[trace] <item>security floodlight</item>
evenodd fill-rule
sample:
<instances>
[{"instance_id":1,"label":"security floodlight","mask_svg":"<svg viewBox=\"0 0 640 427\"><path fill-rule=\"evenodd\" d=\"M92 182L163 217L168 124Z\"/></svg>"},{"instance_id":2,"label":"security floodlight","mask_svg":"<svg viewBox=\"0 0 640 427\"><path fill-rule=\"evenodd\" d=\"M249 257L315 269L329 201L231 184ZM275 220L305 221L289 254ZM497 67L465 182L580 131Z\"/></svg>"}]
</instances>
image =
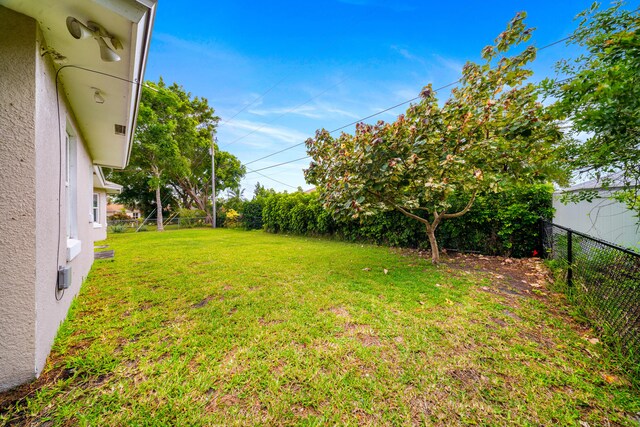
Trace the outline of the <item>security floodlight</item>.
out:
<instances>
[{"instance_id":1,"label":"security floodlight","mask_svg":"<svg viewBox=\"0 0 640 427\"><path fill-rule=\"evenodd\" d=\"M86 25L70 15L66 20L66 24L69 32L75 39L83 39L91 36L95 39L99 46L101 59L106 62L115 62L121 59L114 49L123 49L122 43L114 36L107 31L99 24L89 20ZM110 40L113 47L113 49L106 44L105 38Z\"/></svg>"}]
</instances>

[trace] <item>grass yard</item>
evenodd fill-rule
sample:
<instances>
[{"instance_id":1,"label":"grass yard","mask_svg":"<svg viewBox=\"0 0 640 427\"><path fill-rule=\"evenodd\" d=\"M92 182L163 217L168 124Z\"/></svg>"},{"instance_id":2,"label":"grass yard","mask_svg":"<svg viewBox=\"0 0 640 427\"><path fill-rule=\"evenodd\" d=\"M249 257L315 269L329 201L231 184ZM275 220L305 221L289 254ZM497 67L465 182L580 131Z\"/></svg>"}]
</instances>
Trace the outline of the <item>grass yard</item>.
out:
<instances>
[{"instance_id":1,"label":"grass yard","mask_svg":"<svg viewBox=\"0 0 640 427\"><path fill-rule=\"evenodd\" d=\"M613 357L586 330L569 320L561 298L543 288L533 288L530 295L516 294L498 283L502 276L483 273L465 265L435 267L417 255L381 247L236 230L193 229L151 233L112 235L107 242L116 253L115 259L97 261L59 334L43 376L33 384L0 396L0 423L113 426L138 425L492 425L637 425L640 394L616 367Z\"/></svg>"}]
</instances>

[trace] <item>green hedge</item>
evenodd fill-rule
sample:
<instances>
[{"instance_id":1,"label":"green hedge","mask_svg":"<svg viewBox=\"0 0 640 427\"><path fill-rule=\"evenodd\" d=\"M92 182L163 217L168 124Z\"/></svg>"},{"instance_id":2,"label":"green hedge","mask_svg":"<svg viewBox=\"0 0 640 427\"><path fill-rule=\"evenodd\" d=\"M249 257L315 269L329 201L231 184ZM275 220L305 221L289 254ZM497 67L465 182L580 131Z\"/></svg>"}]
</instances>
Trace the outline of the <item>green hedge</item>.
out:
<instances>
[{"instance_id":1,"label":"green hedge","mask_svg":"<svg viewBox=\"0 0 640 427\"><path fill-rule=\"evenodd\" d=\"M257 197L252 200L244 202L241 210L242 218L242 223L245 228L250 230L253 229L263 229L263 220L262 213L264 206L266 200L262 197Z\"/></svg>"},{"instance_id":2,"label":"green hedge","mask_svg":"<svg viewBox=\"0 0 640 427\"><path fill-rule=\"evenodd\" d=\"M264 202L262 213L263 226L267 231L275 233L289 233L319 235L332 234L336 231L335 222L332 218L330 213L323 208L322 204L315 193L309 194L299 192L290 194L284 193L279 193L268 196Z\"/></svg>"},{"instance_id":3,"label":"green hedge","mask_svg":"<svg viewBox=\"0 0 640 427\"><path fill-rule=\"evenodd\" d=\"M471 210L462 217L443 221L437 231L438 240L441 248L480 252L485 254L522 257L531 255L538 249L539 239L538 218L543 217L548 218L552 217L552 185L535 185L513 189L500 193L491 193L478 196ZM259 224L269 232L309 235L330 235L351 241L362 241L391 246L425 248L429 247L424 225L396 211L389 211L355 220L334 220L329 212L324 209L316 193L298 193L277 193L245 203L243 214L244 227L251 229L260 228ZM261 217L257 214L261 205Z\"/></svg>"},{"instance_id":4,"label":"green hedge","mask_svg":"<svg viewBox=\"0 0 640 427\"><path fill-rule=\"evenodd\" d=\"M487 194L478 196L471 210L461 217L448 220L442 222L436 233L441 247L465 250L472 250L491 255L505 255L519 257L531 256L534 250L540 251L538 247L540 234L539 225L539 218L553 218L552 199L553 187L549 185L538 185L512 188L508 191Z\"/></svg>"}]
</instances>

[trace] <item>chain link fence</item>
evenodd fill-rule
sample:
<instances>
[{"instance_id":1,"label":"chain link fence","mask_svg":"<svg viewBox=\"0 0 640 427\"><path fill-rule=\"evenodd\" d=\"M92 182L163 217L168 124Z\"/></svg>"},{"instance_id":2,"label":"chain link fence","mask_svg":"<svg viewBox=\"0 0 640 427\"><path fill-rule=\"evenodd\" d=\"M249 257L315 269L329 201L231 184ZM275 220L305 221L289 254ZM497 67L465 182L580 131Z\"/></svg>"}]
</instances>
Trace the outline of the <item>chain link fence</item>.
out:
<instances>
[{"instance_id":1,"label":"chain link fence","mask_svg":"<svg viewBox=\"0 0 640 427\"><path fill-rule=\"evenodd\" d=\"M109 233L128 233L144 231L154 231L157 229L156 222L156 218L151 218L143 222L143 219L132 219L125 220L107 220L107 229ZM210 218L204 217L191 217L185 218L175 217L171 217L164 220L163 225L165 229L195 228L196 227L211 227L211 222Z\"/></svg>"},{"instance_id":2,"label":"chain link fence","mask_svg":"<svg viewBox=\"0 0 640 427\"><path fill-rule=\"evenodd\" d=\"M573 230L548 222L542 221L544 254L547 258L552 260L566 272L567 292L571 300L583 310L585 315L605 337L619 347L637 370L640 365L640 254Z\"/></svg>"}]
</instances>

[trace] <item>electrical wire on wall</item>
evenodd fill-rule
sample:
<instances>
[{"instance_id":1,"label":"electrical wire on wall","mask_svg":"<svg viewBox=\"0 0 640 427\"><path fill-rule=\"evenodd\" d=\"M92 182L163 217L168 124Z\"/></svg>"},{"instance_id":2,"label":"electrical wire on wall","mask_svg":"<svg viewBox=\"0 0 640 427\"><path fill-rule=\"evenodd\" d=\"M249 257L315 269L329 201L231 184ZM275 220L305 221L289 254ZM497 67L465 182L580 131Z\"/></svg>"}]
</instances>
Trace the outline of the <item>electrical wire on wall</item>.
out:
<instances>
[{"instance_id":1,"label":"electrical wire on wall","mask_svg":"<svg viewBox=\"0 0 640 427\"><path fill-rule=\"evenodd\" d=\"M62 126L60 122L60 112L59 89L58 83L59 73L65 68L62 67L56 71L55 80L56 103L57 113L57 119L59 131L58 133L59 139L59 168L58 191L58 228L57 245L56 268L57 273L61 267L59 262L61 249L62 209L62 170L63 166L62 161L62 152L65 148L62 142ZM59 276L56 276L56 280L54 294L56 301L60 301L64 297L65 289L59 289Z\"/></svg>"},{"instance_id":2,"label":"electrical wire on wall","mask_svg":"<svg viewBox=\"0 0 640 427\"><path fill-rule=\"evenodd\" d=\"M58 228L57 243L56 266L56 273L63 267L60 264L60 253L62 249L61 245L62 217L62 199L63 161L62 159L65 148L62 135L63 131L61 121L59 91L59 77L61 72L65 69L70 68L77 69L96 74L112 78L146 88L159 92L157 89L134 80L130 80L122 77L76 65L63 65L55 72L55 82L56 106L58 126L59 152L59 168L58 191ZM55 290L54 292L56 301L60 301L64 297L65 289L59 289L59 279L56 277Z\"/></svg>"}]
</instances>

